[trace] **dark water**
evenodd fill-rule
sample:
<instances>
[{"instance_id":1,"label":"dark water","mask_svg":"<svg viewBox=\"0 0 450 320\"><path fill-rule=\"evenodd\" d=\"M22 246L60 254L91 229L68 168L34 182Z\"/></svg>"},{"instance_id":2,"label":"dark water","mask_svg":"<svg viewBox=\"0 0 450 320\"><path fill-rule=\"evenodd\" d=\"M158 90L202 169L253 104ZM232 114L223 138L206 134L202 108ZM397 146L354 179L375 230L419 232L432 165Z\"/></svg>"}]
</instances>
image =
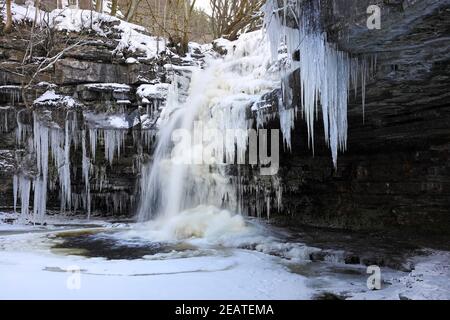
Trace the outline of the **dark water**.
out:
<instances>
[{"instance_id":1,"label":"dark water","mask_svg":"<svg viewBox=\"0 0 450 320\"><path fill-rule=\"evenodd\" d=\"M103 233L87 232L63 233L57 236L58 243L53 246L53 249L58 249L69 250L70 254L79 255L92 258L99 257L105 258L109 260L118 260L125 259L127 260L140 259L144 257L162 253L169 253L175 251L184 251L194 249L193 247L185 244L178 243L170 243L145 241L140 238L123 240L115 238L113 233L101 232Z\"/></svg>"}]
</instances>

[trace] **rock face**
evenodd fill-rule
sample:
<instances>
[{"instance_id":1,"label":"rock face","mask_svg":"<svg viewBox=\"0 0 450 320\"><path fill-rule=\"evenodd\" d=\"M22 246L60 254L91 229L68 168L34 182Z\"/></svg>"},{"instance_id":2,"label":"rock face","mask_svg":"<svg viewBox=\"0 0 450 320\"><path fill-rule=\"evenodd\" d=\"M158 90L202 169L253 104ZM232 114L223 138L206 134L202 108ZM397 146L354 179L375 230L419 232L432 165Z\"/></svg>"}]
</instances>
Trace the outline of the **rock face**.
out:
<instances>
[{"instance_id":1,"label":"rock face","mask_svg":"<svg viewBox=\"0 0 450 320\"><path fill-rule=\"evenodd\" d=\"M89 188L92 212L101 215L121 215L132 216L135 210L139 188L138 178L141 164L149 158L153 144L151 123L141 121L156 117L162 104L161 98L136 94L141 84L164 83L166 57L162 55L158 58L148 59L139 52L114 53L117 42L113 39L89 35L85 44L69 51L49 69L37 75L36 83L22 94L24 78L17 72L27 45L18 34L0 35L0 182L0 210L11 210L13 206L13 175L25 172L32 180L36 172L36 154L29 154L30 149L28 137L34 136L32 126L35 117L53 129L64 142L65 126L69 121L74 121L76 128L70 130L70 164L71 212L86 212L85 196L86 190L81 142L83 134L86 143L84 155L88 156L89 168ZM47 207L50 213L60 211L61 205L57 195L62 191L58 169L53 163L56 159L50 159L48 200ZM26 109L23 101L24 95L33 106ZM64 37L63 33L54 37ZM30 208L34 204L30 199ZM21 125L18 129L18 119ZM23 135L21 140L19 132Z\"/></svg>"},{"instance_id":2,"label":"rock face","mask_svg":"<svg viewBox=\"0 0 450 320\"><path fill-rule=\"evenodd\" d=\"M328 10L324 14L323 18L329 28L328 33L341 49L355 55L363 54L378 57L376 70L366 87L366 103L364 116L361 104L361 91L350 102L348 118L349 124L348 151L340 155L337 170L333 170L328 149L323 143L323 130L318 120L315 132L319 135L316 139L315 156L307 147L307 132L303 121L298 121L293 136L292 152L286 152L282 157L282 170L280 174L284 187L282 215L276 220L282 223L364 230L397 230L419 232L450 233L450 107L449 103L450 71L450 44L448 40L450 27L450 1L345 1L323 1ZM381 30L368 30L366 26L366 7L377 2L381 9Z\"/></svg>"}]
</instances>

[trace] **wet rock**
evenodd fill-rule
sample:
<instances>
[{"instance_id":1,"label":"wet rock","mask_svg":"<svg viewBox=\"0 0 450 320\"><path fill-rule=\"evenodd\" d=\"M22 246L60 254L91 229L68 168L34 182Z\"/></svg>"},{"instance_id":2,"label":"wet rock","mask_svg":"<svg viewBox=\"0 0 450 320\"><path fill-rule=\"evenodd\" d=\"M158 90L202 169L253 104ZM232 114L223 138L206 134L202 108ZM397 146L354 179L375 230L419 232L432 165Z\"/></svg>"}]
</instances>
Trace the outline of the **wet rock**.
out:
<instances>
[{"instance_id":1,"label":"wet rock","mask_svg":"<svg viewBox=\"0 0 450 320\"><path fill-rule=\"evenodd\" d=\"M344 295L342 295L330 292L323 292L316 295L311 299L316 300L345 300L349 297L348 296Z\"/></svg>"},{"instance_id":2,"label":"wet rock","mask_svg":"<svg viewBox=\"0 0 450 320\"><path fill-rule=\"evenodd\" d=\"M359 256L350 254L351 255L347 255L344 259L345 259L345 264L359 264L361 263L360 258Z\"/></svg>"},{"instance_id":3,"label":"wet rock","mask_svg":"<svg viewBox=\"0 0 450 320\"><path fill-rule=\"evenodd\" d=\"M399 299L402 300L413 300L405 295L407 294L402 293L399 294Z\"/></svg>"},{"instance_id":4,"label":"wet rock","mask_svg":"<svg viewBox=\"0 0 450 320\"><path fill-rule=\"evenodd\" d=\"M318 251L316 252L312 252L309 257L310 257L310 260L314 262L320 261L324 261L325 260L326 252L322 251Z\"/></svg>"}]
</instances>

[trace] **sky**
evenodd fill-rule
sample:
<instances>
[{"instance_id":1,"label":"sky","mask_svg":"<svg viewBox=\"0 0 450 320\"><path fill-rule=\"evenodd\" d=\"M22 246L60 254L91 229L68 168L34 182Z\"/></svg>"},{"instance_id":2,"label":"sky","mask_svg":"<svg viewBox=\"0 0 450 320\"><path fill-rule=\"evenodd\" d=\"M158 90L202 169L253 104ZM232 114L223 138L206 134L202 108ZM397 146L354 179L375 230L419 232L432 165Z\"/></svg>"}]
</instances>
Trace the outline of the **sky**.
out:
<instances>
[{"instance_id":1,"label":"sky","mask_svg":"<svg viewBox=\"0 0 450 320\"><path fill-rule=\"evenodd\" d=\"M196 6L203 9L208 13L212 12L211 11L209 3L209 0L197 0L196 2Z\"/></svg>"}]
</instances>

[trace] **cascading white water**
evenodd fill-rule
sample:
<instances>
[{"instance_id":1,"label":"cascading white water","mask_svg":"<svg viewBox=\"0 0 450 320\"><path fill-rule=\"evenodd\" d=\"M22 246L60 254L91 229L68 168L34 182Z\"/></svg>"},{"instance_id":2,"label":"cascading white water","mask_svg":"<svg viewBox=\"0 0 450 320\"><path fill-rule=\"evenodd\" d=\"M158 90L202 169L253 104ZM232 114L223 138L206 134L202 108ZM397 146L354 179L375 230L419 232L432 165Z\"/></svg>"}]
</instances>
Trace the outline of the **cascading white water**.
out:
<instances>
[{"instance_id":1,"label":"cascading white water","mask_svg":"<svg viewBox=\"0 0 450 320\"><path fill-rule=\"evenodd\" d=\"M274 68L267 53L268 44L263 33L259 31L249 34L245 34L235 43L222 41L229 51L225 58L209 58L205 69L193 67L187 99L180 102L177 82L184 79L176 78L169 92L167 103L159 121L158 142L153 162L143 170L141 202L138 219L145 221L157 215L168 217L178 214L184 210L191 209L201 205L223 206L239 212L239 196L237 187L226 173L226 163L233 163L236 155L238 163L244 163L248 140L247 129L251 128L253 122L247 118L247 114L255 103L260 100L261 96L280 86L278 70ZM215 134L233 130L234 134L221 139ZM174 143L173 139L181 139L182 143ZM179 133L188 133L185 137Z\"/></svg>"}]
</instances>

